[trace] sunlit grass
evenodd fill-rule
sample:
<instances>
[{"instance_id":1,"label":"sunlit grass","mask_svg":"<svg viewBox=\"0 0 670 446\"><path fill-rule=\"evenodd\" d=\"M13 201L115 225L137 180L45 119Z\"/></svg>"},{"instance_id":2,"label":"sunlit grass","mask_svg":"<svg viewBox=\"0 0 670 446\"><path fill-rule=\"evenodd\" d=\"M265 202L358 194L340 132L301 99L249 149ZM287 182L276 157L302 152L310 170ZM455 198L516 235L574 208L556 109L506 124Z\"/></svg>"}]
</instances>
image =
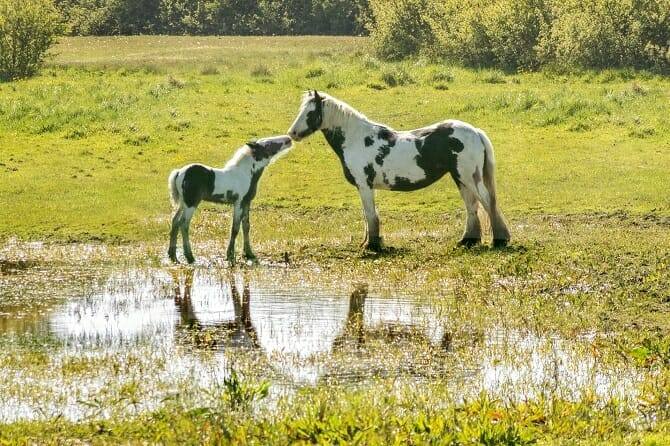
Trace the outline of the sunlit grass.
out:
<instances>
[{"instance_id":1,"label":"sunlit grass","mask_svg":"<svg viewBox=\"0 0 670 446\"><path fill-rule=\"evenodd\" d=\"M365 38L226 38L138 37L63 39L48 67L35 79L0 85L0 268L0 366L7 377L1 401L62 402L75 395L90 417L79 423L49 419L0 426L0 443L94 442L232 443L254 438L260 443L318 442L496 444L666 444L669 437L668 326L670 261L670 206L666 184L670 174L669 79L624 69L567 76L549 73L508 75L494 71L475 71L421 61L384 63L365 54ZM173 380L144 378L168 373L173 353L142 344L137 351L63 352L63 341L44 334L45 316L75 296L110 287L112 271L161 271L167 267L165 252L170 209L165 182L170 169L192 161L222 166L237 147L252 138L284 133L297 112L303 89L323 89L347 101L374 120L399 128L413 128L446 118L464 119L487 131L497 148L499 198L512 227L513 245L505 250L455 248L465 217L457 190L449 179L417 193L379 193L378 200L385 243L394 249L376 257L357 248L363 229L359 198L342 174L337 158L317 134L268 169L252 211L252 237L262 265L238 267L246 279L261 281L279 277L284 286L334 288L348 294L361 282L384 299L403 294L437 302L450 330L450 379L487 353L486 340L496 329L508 334L509 347L490 355L492 360L522 367L530 360L518 333L537 336L540 349L554 348L551 338L574 342L576 351L603 367L627 371L639 378L626 398L596 396L596 386L584 386L576 399L555 391L525 400L482 394L462 402L462 388L446 380L406 381L407 358L423 358L432 351L425 346L371 341L366 362L345 352L326 358L336 380L355 360L358 372L401 370L403 376L366 380L366 387L349 384L302 386L285 399L272 379L267 397L265 367L253 356L231 358L241 379L204 387L188 372ZM230 221L229 208L204 205L194 220L192 238L198 271L226 272L222 255ZM180 333L183 351L209 343L221 333L206 331L200 334ZM108 387L78 395L83 382L108 379ZM156 295L172 299L170 282L161 283ZM199 352L204 365L215 367L209 352Z\"/></svg>"}]
</instances>

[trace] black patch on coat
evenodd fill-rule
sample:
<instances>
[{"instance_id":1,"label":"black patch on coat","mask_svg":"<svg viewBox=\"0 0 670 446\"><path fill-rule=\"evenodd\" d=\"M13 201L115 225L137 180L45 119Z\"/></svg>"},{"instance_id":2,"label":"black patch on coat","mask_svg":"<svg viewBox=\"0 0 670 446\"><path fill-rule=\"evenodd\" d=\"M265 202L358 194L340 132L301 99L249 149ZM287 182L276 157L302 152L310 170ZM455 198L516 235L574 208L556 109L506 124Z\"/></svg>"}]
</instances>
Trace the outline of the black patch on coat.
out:
<instances>
[{"instance_id":1,"label":"black patch on coat","mask_svg":"<svg viewBox=\"0 0 670 446\"><path fill-rule=\"evenodd\" d=\"M387 141L388 145L391 147L395 146L397 138L397 137L396 133L385 127L380 127L378 134L379 138Z\"/></svg>"},{"instance_id":2,"label":"black patch on coat","mask_svg":"<svg viewBox=\"0 0 670 446\"><path fill-rule=\"evenodd\" d=\"M397 177L395 184L391 186L391 190L408 191L421 189L433 183L443 177L446 173L450 173L456 184L460 186L460 177L457 168L457 156L464 148L463 142L451 136L455 132L450 123L444 123L435 128L417 130L412 132L416 136L423 139L416 141L415 145L419 153L415 158L418 166L425 172L425 178L414 183L407 178Z\"/></svg>"},{"instance_id":3,"label":"black patch on coat","mask_svg":"<svg viewBox=\"0 0 670 446\"><path fill-rule=\"evenodd\" d=\"M315 109L307 113L306 122L308 129L305 131L300 133L299 136L303 138L308 136L319 130L323 122L323 99L319 96L311 99L310 102L313 102L315 105Z\"/></svg>"},{"instance_id":4,"label":"black patch on coat","mask_svg":"<svg viewBox=\"0 0 670 446\"><path fill-rule=\"evenodd\" d=\"M355 178L354 178L345 162L343 152L343 146L346 138L345 135L340 127L336 127L332 129L323 129L322 131L327 141L334 151L340 160L346 180L352 185L356 186Z\"/></svg>"},{"instance_id":5,"label":"black patch on coat","mask_svg":"<svg viewBox=\"0 0 670 446\"><path fill-rule=\"evenodd\" d=\"M368 136L364 138L364 143L366 147L369 147L373 145L374 143L374 139L370 136Z\"/></svg>"},{"instance_id":6,"label":"black patch on coat","mask_svg":"<svg viewBox=\"0 0 670 446\"><path fill-rule=\"evenodd\" d=\"M258 183L263 172L264 168L258 170L253 172L252 175L249 188L247 192L241 200L241 204L243 208L249 207L250 203L256 196Z\"/></svg>"},{"instance_id":7,"label":"black patch on coat","mask_svg":"<svg viewBox=\"0 0 670 446\"><path fill-rule=\"evenodd\" d=\"M364 172L366 175L366 181L369 188L372 189L376 175L376 173L374 167L372 163L370 163L364 167Z\"/></svg>"},{"instance_id":8,"label":"black patch on coat","mask_svg":"<svg viewBox=\"0 0 670 446\"><path fill-rule=\"evenodd\" d=\"M391 185L391 190L398 191L411 191L416 190L415 184L411 182L408 178L396 176L393 185Z\"/></svg>"},{"instance_id":9,"label":"black patch on coat","mask_svg":"<svg viewBox=\"0 0 670 446\"><path fill-rule=\"evenodd\" d=\"M376 163L380 166L382 166L384 162L385 156L386 158L389 154L391 150L391 146L389 145L383 145L378 149L378 153L375 159Z\"/></svg>"},{"instance_id":10,"label":"black patch on coat","mask_svg":"<svg viewBox=\"0 0 670 446\"><path fill-rule=\"evenodd\" d=\"M219 203L225 203L232 204L236 203L239 197L239 195L229 190L224 194L220 194L212 195L212 200L210 201L215 201Z\"/></svg>"},{"instance_id":11,"label":"black patch on coat","mask_svg":"<svg viewBox=\"0 0 670 446\"><path fill-rule=\"evenodd\" d=\"M274 157L280 151L283 146L283 143L275 142L267 142L264 144L259 144L255 142L250 142L246 144L251 148L251 153L255 161L260 161Z\"/></svg>"},{"instance_id":12,"label":"black patch on coat","mask_svg":"<svg viewBox=\"0 0 670 446\"><path fill-rule=\"evenodd\" d=\"M182 185L184 203L189 207L194 207L198 205L201 200L209 200L214 189L215 175L214 171L210 168L199 164L195 164L186 169L184 173L184 179Z\"/></svg>"}]
</instances>

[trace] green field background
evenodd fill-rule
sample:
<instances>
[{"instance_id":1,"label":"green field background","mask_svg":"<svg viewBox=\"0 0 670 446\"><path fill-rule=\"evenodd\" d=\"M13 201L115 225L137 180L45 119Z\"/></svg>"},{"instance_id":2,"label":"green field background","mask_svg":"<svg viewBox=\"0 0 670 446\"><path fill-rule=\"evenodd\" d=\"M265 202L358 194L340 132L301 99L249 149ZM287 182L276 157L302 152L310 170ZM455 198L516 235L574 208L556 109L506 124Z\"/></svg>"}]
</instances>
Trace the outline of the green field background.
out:
<instances>
[{"instance_id":1,"label":"green field background","mask_svg":"<svg viewBox=\"0 0 670 446\"><path fill-rule=\"evenodd\" d=\"M506 75L500 72L467 70L417 60L386 64L366 55L366 38L300 37L155 37L63 38L53 50L53 56L39 77L0 85L0 238L47 239L62 241L132 241L164 237L170 212L166 181L169 171L192 161L222 166L238 146L253 138L285 133L296 115L303 90L315 87L342 99L374 120L405 130L448 118L464 120L487 131L496 148L500 202L512 223L533 215L620 213L656 218L670 216L670 80L646 73L626 71L584 72L572 75L545 73ZM320 134L300 143L264 175L255 207L289 220L332 214L359 223L360 207L356 190L345 182L337 159ZM462 202L451 180L445 179L424 190L411 193L378 193L380 212L400 220L407 211L428 217L462 212ZM258 212L254 218L262 222L265 214Z\"/></svg>"}]
</instances>

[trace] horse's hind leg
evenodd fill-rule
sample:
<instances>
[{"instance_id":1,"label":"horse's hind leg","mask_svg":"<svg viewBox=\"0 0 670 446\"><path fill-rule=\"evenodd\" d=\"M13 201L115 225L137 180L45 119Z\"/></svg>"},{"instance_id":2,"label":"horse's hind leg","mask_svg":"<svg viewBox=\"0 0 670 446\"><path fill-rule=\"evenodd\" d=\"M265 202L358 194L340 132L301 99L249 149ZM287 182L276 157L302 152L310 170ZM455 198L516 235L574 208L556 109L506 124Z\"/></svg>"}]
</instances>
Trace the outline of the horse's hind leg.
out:
<instances>
[{"instance_id":1,"label":"horse's hind leg","mask_svg":"<svg viewBox=\"0 0 670 446\"><path fill-rule=\"evenodd\" d=\"M467 214L464 234L458 244L461 246L471 247L481 242L481 224L477 212L479 204L477 195L466 186L462 184L459 184L459 189L463 200L465 204Z\"/></svg>"},{"instance_id":2,"label":"horse's hind leg","mask_svg":"<svg viewBox=\"0 0 670 446\"><path fill-rule=\"evenodd\" d=\"M178 262L176 254L176 245L178 234L181 224L183 209L184 208L180 207L175 213L172 219L170 234L170 242L168 251L168 255L171 261L176 263Z\"/></svg>"},{"instance_id":3,"label":"horse's hind leg","mask_svg":"<svg viewBox=\"0 0 670 446\"><path fill-rule=\"evenodd\" d=\"M193 263L195 260L192 251L189 237L190 225L191 220L196 209L196 207L186 207L183 211L181 221L181 229L182 239L183 243L184 255L188 263Z\"/></svg>"},{"instance_id":4,"label":"horse's hind leg","mask_svg":"<svg viewBox=\"0 0 670 446\"><path fill-rule=\"evenodd\" d=\"M374 190L367 188L360 188L359 191L364 211L367 224L367 248L375 252L380 252L382 249L382 245L380 235L380 224L378 215L376 209L374 198Z\"/></svg>"},{"instance_id":5,"label":"horse's hind leg","mask_svg":"<svg viewBox=\"0 0 670 446\"><path fill-rule=\"evenodd\" d=\"M504 247L509 243L510 237L510 233L504 218L499 209L495 197L490 194L484 183L480 181L475 184L475 189L480 202L483 206L490 218L493 235L493 247Z\"/></svg>"}]
</instances>

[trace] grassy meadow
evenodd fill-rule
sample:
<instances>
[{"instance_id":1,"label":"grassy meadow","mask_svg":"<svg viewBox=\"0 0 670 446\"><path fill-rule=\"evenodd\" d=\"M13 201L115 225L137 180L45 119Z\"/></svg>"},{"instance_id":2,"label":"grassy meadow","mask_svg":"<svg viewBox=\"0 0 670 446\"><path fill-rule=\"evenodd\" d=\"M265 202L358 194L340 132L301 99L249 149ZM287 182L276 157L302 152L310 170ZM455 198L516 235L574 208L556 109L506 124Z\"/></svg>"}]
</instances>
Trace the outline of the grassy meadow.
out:
<instances>
[{"instance_id":1,"label":"grassy meadow","mask_svg":"<svg viewBox=\"0 0 670 446\"><path fill-rule=\"evenodd\" d=\"M259 408L267 393L264 380L250 368L243 379L203 391L184 384L179 395L143 412L98 412L80 422L52 416L0 424L0 444L70 443L281 444L437 444L664 445L670 440L670 78L635 71L507 74L490 70L475 71L417 60L387 64L368 55L366 39L342 37L160 37L62 38L39 77L0 85L0 314L21 314L21 320L0 323L0 366L7 376L59 376L74 389L119 361L139 377L165 372L167 362L112 353L95 360L51 355L59 349L53 339L15 335L19 327L42 325L40 316L66 300L81 282L106 282L108 270L128 267L169 269L165 255L170 208L166 183L170 170L192 161L223 166L235 149L251 138L285 133L295 116L303 90L315 88L341 98L372 119L401 130L448 118L461 119L485 130L495 144L499 201L511 225L513 241L506 250L454 248L463 228L464 210L456 187L448 178L418 193L378 193L377 201L387 252L377 256L359 250L364 225L358 195L345 180L336 157L320 133L300 143L265 172L252 213L252 235L261 266L238 268L258 280L277 275L282 258L290 257L286 281L347 289L364 280L379 295L409 294L436 299L448 317L453 339L448 365L460 367L486 350L484 335L497 326L576 342L587 357L611 370L635 376L633 392L605 397L598 393L598 382L577 389L580 395L568 397L552 389L531 398L507 398L491 393L463 396L439 378L412 384L388 375L362 385L319 382ZM220 270L230 223L230 208L203 204L193 222L191 237L199 271ZM85 404L128 408L143 397L141 377L132 385L120 381L103 395L81 397ZM53 389L15 385L3 378L0 396L50 400ZM188 400L187 395L204 393L212 398L206 405ZM514 356L515 344L510 349L520 368L532 360Z\"/></svg>"}]
</instances>

